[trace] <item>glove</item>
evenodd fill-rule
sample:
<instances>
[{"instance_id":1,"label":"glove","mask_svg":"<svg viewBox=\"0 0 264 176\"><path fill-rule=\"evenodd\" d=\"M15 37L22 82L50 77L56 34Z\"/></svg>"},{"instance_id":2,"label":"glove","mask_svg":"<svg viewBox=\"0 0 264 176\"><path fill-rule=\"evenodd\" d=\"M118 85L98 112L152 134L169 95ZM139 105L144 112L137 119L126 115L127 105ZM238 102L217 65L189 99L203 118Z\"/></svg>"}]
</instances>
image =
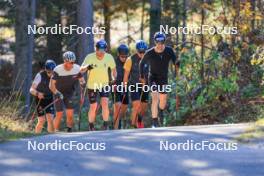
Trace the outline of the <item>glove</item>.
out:
<instances>
[{"instance_id":1,"label":"glove","mask_svg":"<svg viewBox=\"0 0 264 176\"><path fill-rule=\"evenodd\" d=\"M52 94L44 94L44 99L52 99L53 98Z\"/></svg>"},{"instance_id":2,"label":"glove","mask_svg":"<svg viewBox=\"0 0 264 176\"><path fill-rule=\"evenodd\" d=\"M87 84L84 83L80 84L80 87L83 89L87 88L86 87L86 85Z\"/></svg>"},{"instance_id":3,"label":"glove","mask_svg":"<svg viewBox=\"0 0 264 176\"><path fill-rule=\"evenodd\" d=\"M77 75L73 76L74 79L79 79L83 77L83 75L80 71Z\"/></svg>"},{"instance_id":4,"label":"glove","mask_svg":"<svg viewBox=\"0 0 264 176\"><path fill-rule=\"evenodd\" d=\"M109 82L109 85L115 85L116 84L116 80L113 80Z\"/></svg>"},{"instance_id":5,"label":"glove","mask_svg":"<svg viewBox=\"0 0 264 176\"><path fill-rule=\"evenodd\" d=\"M39 99L44 99L45 98L43 93L39 92L37 92L36 95L38 98Z\"/></svg>"},{"instance_id":6,"label":"glove","mask_svg":"<svg viewBox=\"0 0 264 176\"><path fill-rule=\"evenodd\" d=\"M88 65L87 68L88 70L92 70L96 65Z\"/></svg>"},{"instance_id":7,"label":"glove","mask_svg":"<svg viewBox=\"0 0 264 176\"><path fill-rule=\"evenodd\" d=\"M139 78L139 80L144 86L146 84L146 80L143 78Z\"/></svg>"},{"instance_id":8,"label":"glove","mask_svg":"<svg viewBox=\"0 0 264 176\"><path fill-rule=\"evenodd\" d=\"M62 100L64 99L62 98L64 98L62 93L58 91L55 93L55 99L59 99L58 98Z\"/></svg>"}]
</instances>

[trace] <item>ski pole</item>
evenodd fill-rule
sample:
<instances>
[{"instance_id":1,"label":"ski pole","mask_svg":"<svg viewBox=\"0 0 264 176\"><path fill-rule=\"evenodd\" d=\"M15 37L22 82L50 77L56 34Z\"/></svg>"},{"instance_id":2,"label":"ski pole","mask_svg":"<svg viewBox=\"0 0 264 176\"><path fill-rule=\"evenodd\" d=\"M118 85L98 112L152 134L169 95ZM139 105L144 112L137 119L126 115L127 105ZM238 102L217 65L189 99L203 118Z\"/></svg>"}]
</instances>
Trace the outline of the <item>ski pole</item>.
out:
<instances>
[{"instance_id":1,"label":"ski pole","mask_svg":"<svg viewBox=\"0 0 264 176\"><path fill-rule=\"evenodd\" d=\"M34 111L31 117L31 121L33 121L35 119L35 115L38 107L41 101L41 99L39 99L35 109L34 110Z\"/></svg>"},{"instance_id":2,"label":"ski pole","mask_svg":"<svg viewBox=\"0 0 264 176\"><path fill-rule=\"evenodd\" d=\"M56 98L55 100L42 109L41 111L46 111L49 107L53 105L58 101L60 100L60 98Z\"/></svg>"},{"instance_id":3,"label":"ski pole","mask_svg":"<svg viewBox=\"0 0 264 176\"><path fill-rule=\"evenodd\" d=\"M114 126L116 126L116 124L119 119L119 115L121 111L122 105L124 102L126 95L127 94L123 95L123 96L120 107L118 108L116 120L115 118L114 122Z\"/></svg>"},{"instance_id":4,"label":"ski pole","mask_svg":"<svg viewBox=\"0 0 264 176\"><path fill-rule=\"evenodd\" d=\"M36 112L39 105L40 105L41 99L38 99L38 102L35 109L34 110L34 111L30 119L29 128L32 129L33 129L33 125L35 117Z\"/></svg>"},{"instance_id":5,"label":"ski pole","mask_svg":"<svg viewBox=\"0 0 264 176\"><path fill-rule=\"evenodd\" d=\"M176 94L175 99L176 97L175 101L176 105L176 120L178 118L178 114L180 102L177 90L177 85L178 81L177 79L178 73L177 75L178 72L176 67L177 67L176 65L175 70L175 87L176 93L175 91Z\"/></svg>"},{"instance_id":6,"label":"ski pole","mask_svg":"<svg viewBox=\"0 0 264 176\"><path fill-rule=\"evenodd\" d=\"M80 107L78 117L78 130L80 131L81 117L82 113L82 109L84 102L85 97L87 88L85 86L84 90L84 93L82 93L83 91L81 90L80 105Z\"/></svg>"},{"instance_id":7,"label":"ski pole","mask_svg":"<svg viewBox=\"0 0 264 176\"><path fill-rule=\"evenodd\" d=\"M114 114L115 116L115 110L116 96L116 87L113 88L114 92L115 93L110 94L112 95L113 105L113 109L114 107L112 122L111 121L112 125L112 129L116 128L115 127L116 120Z\"/></svg>"},{"instance_id":8,"label":"ski pole","mask_svg":"<svg viewBox=\"0 0 264 176\"><path fill-rule=\"evenodd\" d=\"M142 88L139 101L140 101L139 104L139 105L137 109L141 108L139 109L142 111L141 107L142 108L141 104L142 105L141 103L144 91L143 92L143 88ZM140 113L141 112L138 112L136 118L136 122L138 125L138 117ZM145 81L147 80L146 77L146 70L143 72L145 72L143 77Z\"/></svg>"},{"instance_id":9,"label":"ski pole","mask_svg":"<svg viewBox=\"0 0 264 176\"><path fill-rule=\"evenodd\" d=\"M142 106L141 108L141 102L143 95L143 89L141 92L139 102L140 100L138 107L136 108L141 110ZM136 124L138 124L138 117L140 113L140 111L138 111L136 117L135 122L136 120Z\"/></svg>"},{"instance_id":10,"label":"ski pole","mask_svg":"<svg viewBox=\"0 0 264 176\"><path fill-rule=\"evenodd\" d=\"M84 102L84 101L86 94L87 89L85 86L84 91L84 93L81 89L80 105L78 117L78 129L80 132L81 120L82 113L82 109ZM90 72L92 68L90 69L88 69L87 76L87 84L89 79L90 73Z\"/></svg>"},{"instance_id":11,"label":"ski pole","mask_svg":"<svg viewBox=\"0 0 264 176\"><path fill-rule=\"evenodd\" d=\"M41 99L39 99L36 107L31 118L31 124L32 126L35 118L35 114L39 105L40 105ZM41 110L43 113L43 110L45 114L47 108L48 108L59 100L59 98L56 99Z\"/></svg>"}]
</instances>

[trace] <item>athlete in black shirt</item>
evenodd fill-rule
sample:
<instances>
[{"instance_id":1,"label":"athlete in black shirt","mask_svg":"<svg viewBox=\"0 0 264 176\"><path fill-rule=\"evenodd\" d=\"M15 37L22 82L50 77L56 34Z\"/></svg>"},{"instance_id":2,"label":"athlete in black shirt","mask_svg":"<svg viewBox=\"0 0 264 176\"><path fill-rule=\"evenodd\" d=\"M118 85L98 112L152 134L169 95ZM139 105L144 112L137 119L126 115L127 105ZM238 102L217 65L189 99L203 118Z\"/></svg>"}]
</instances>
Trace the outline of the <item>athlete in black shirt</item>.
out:
<instances>
[{"instance_id":1,"label":"athlete in black shirt","mask_svg":"<svg viewBox=\"0 0 264 176\"><path fill-rule=\"evenodd\" d=\"M159 116L161 121L161 125L163 125L163 110L164 110L166 106L167 98L168 87L166 87L168 83L168 74L169 62L172 61L175 66L175 70L176 68L176 56L172 48L165 45L166 36L162 33L158 32L154 34L155 46L147 51L144 56L140 64L140 67L141 79L144 80L143 76L143 69L146 62L149 66L149 85L151 86L152 94L151 92L152 100L152 104L151 108L153 121L153 125L152 126L153 128L158 126L158 108L160 109L160 113Z\"/></svg>"},{"instance_id":2,"label":"athlete in black shirt","mask_svg":"<svg viewBox=\"0 0 264 176\"><path fill-rule=\"evenodd\" d=\"M121 125L122 119L124 120L125 115L127 111L127 107L129 102L129 97L128 92L123 90L121 93L119 90L115 90L114 95L115 102L114 107L114 123L115 121L114 128L117 129L121 129ZM124 65L129 55L129 49L127 45L123 44L121 44L117 49L118 52L117 53L118 55L116 59L115 58L117 76L116 81L116 85L122 85L123 81L124 73ZM125 126L125 125L126 124L122 125Z\"/></svg>"},{"instance_id":3,"label":"athlete in black shirt","mask_svg":"<svg viewBox=\"0 0 264 176\"><path fill-rule=\"evenodd\" d=\"M59 131L61 120L63 116L63 111L65 106L66 110L66 114L67 132L71 132L73 127L74 121L74 117L73 100L73 95L75 90L75 86L78 82L78 80L80 84L83 88L85 86L85 82L83 77L78 78L78 77L80 70L80 66L76 64L75 65L76 58L74 53L70 51L68 51L63 54L63 57L64 63L57 66L54 70L54 74L50 82L50 88L52 92L53 92L56 99L60 98L59 99L55 104L56 114L56 116L54 120L54 126L55 132Z\"/></svg>"},{"instance_id":4,"label":"athlete in black shirt","mask_svg":"<svg viewBox=\"0 0 264 176\"><path fill-rule=\"evenodd\" d=\"M128 85L134 90L131 90L130 95L132 102L131 126L133 128L144 128L143 117L147 109L148 99L148 91L144 92L142 88L143 85L141 84L140 83L140 77L139 64L144 55L144 54L148 47L146 43L142 40L138 40L136 43L136 50L137 52L130 57L126 62L124 66L125 71L124 76L124 83L128 83ZM144 71L147 70L146 65L144 65ZM145 73L145 78L147 74L148 73ZM141 85L142 86L136 86L140 84ZM134 88L131 87L133 86Z\"/></svg>"},{"instance_id":5,"label":"athlete in black shirt","mask_svg":"<svg viewBox=\"0 0 264 176\"><path fill-rule=\"evenodd\" d=\"M48 60L45 62L45 66L44 70L42 70L35 76L34 80L30 89L30 93L34 96L36 97L37 106L38 122L35 128L35 133L41 133L46 120L47 120L48 123L47 128L48 132L51 133L53 132L53 126L54 106L52 105L48 106L49 104L53 102L53 98L51 90L49 89L49 85L50 79L53 73L54 68L56 67L56 63L52 60ZM46 108L45 111L42 109Z\"/></svg>"}]
</instances>

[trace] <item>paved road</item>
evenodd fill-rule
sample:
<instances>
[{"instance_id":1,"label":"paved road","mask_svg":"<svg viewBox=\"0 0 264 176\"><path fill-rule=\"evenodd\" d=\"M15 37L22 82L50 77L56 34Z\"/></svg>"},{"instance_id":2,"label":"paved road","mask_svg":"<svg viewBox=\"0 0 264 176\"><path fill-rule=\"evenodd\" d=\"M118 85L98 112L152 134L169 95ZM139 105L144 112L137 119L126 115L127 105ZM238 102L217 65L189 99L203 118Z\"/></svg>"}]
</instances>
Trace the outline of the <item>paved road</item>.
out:
<instances>
[{"instance_id":1,"label":"paved road","mask_svg":"<svg viewBox=\"0 0 264 176\"><path fill-rule=\"evenodd\" d=\"M135 175L164 176L168 175L179 176L187 175L194 176L250 176L264 176L264 139L257 145L236 144L233 138L238 135L248 127L248 124L238 124L236 125L221 125L203 126L177 127L150 129L111 131L83 132L67 134L63 133L32 138L0 144L0 176L24 175L51 176L83 175L88 176L97 175L114 176ZM197 149L202 149L198 146L203 140L205 144L209 144L212 148L217 145L221 147L229 143L226 150L217 150L211 151L208 147L204 146L204 150L187 150L187 144L197 144ZM65 149L69 149L69 144L72 140L72 150L51 150L56 145L51 143L63 144ZM33 151L34 140L40 150ZM166 143L170 145L170 150L164 150ZM79 151L77 148L86 147L87 150L84 149ZM48 145L45 151L44 145Z\"/></svg>"}]
</instances>

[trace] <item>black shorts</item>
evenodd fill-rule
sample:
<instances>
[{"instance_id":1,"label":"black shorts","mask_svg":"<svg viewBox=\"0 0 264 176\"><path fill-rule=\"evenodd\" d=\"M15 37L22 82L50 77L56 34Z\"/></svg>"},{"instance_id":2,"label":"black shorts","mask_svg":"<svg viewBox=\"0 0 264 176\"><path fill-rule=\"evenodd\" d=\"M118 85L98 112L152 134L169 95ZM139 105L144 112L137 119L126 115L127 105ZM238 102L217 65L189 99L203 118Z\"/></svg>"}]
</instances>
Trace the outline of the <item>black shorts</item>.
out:
<instances>
[{"instance_id":1,"label":"black shorts","mask_svg":"<svg viewBox=\"0 0 264 176\"><path fill-rule=\"evenodd\" d=\"M97 96L99 93L100 98L105 97L109 97L109 92L103 90L105 89L102 89L102 91L90 89L88 89L88 95L89 103L92 104L97 102Z\"/></svg>"},{"instance_id":2,"label":"black shorts","mask_svg":"<svg viewBox=\"0 0 264 176\"><path fill-rule=\"evenodd\" d=\"M167 91L166 87L168 84L168 78L164 77L154 77L150 76L149 79L149 86L150 86L152 91L156 91L163 94L167 94L168 93L168 89Z\"/></svg>"},{"instance_id":3,"label":"black shorts","mask_svg":"<svg viewBox=\"0 0 264 176\"><path fill-rule=\"evenodd\" d=\"M59 100L55 102L55 108L57 112L60 112L64 110L64 106L66 109L73 109L73 99L72 101L73 97L72 99L73 96L69 96L63 95L64 96L63 100L59 99Z\"/></svg>"},{"instance_id":4,"label":"black shorts","mask_svg":"<svg viewBox=\"0 0 264 176\"><path fill-rule=\"evenodd\" d=\"M148 103L149 97L149 92L144 92L142 93L141 102L144 103Z\"/></svg>"},{"instance_id":5,"label":"black shorts","mask_svg":"<svg viewBox=\"0 0 264 176\"><path fill-rule=\"evenodd\" d=\"M115 102L122 102L122 104L127 105L129 104L129 96L128 92L115 92L114 94Z\"/></svg>"},{"instance_id":6,"label":"black shorts","mask_svg":"<svg viewBox=\"0 0 264 176\"><path fill-rule=\"evenodd\" d=\"M53 99L52 98L46 99L41 99L40 102L38 98L36 98L36 102L38 103L37 106L37 115L40 116L44 116L44 115L49 113L50 114L54 114L54 107L53 105L47 106L53 102ZM46 108L46 110L45 111L42 109Z\"/></svg>"},{"instance_id":7,"label":"black shorts","mask_svg":"<svg viewBox=\"0 0 264 176\"><path fill-rule=\"evenodd\" d=\"M135 90L134 88L130 93L131 99L132 101L136 101L140 100L142 102L148 103L149 95L149 93L148 92L144 92L140 87L137 92L136 88Z\"/></svg>"}]
</instances>

